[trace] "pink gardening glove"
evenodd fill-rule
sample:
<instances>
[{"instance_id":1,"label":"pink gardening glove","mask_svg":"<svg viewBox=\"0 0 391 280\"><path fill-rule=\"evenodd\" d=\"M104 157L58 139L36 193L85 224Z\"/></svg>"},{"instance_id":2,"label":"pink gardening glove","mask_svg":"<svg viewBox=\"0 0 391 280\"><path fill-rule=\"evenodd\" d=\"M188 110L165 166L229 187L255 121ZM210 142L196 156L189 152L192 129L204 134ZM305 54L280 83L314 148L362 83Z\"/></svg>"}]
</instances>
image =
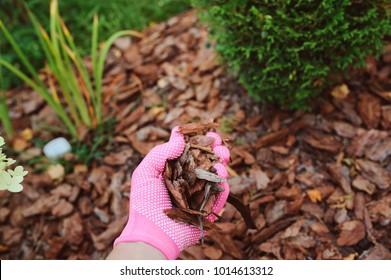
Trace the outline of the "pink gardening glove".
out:
<instances>
[{"instance_id":1,"label":"pink gardening glove","mask_svg":"<svg viewBox=\"0 0 391 280\"><path fill-rule=\"evenodd\" d=\"M196 227L176 222L166 216L163 210L172 208L171 200L168 192L165 186L162 174L167 159L174 159L180 156L184 149L185 144L183 135L179 133L178 127L175 127L172 131L170 139L167 143L154 147L137 167L132 176L130 200L130 213L128 221L120 236L115 240L114 245L123 242L144 242L156 248L162 252L167 259L176 259L182 250L197 243L201 236L200 229ZM213 150L220 158L221 164L219 163L214 165L218 175L227 179L228 174L225 167L229 160L230 155L228 149L221 145L222 141L218 134L210 131L207 136L214 137L215 141L212 146ZM228 183L220 183L220 186L224 188L224 192L219 194L212 209L214 213L219 213L223 207L227 199L229 192L229 188ZM213 222L217 218L212 214L206 218Z\"/></svg>"}]
</instances>

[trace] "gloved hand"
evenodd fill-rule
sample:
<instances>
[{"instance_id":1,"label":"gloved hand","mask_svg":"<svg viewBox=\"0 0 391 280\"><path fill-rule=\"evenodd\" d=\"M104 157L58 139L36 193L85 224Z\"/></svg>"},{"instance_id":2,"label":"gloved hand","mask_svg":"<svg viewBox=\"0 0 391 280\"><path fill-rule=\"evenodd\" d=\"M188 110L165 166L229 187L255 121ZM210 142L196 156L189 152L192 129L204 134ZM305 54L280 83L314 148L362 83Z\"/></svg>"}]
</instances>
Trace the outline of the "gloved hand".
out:
<instances>
[{"instance_id":1,"label":"gloved hand","mask_svg":"<svg viewBox=\"0 0 391 280\"><path fill-rule=\"evenodd\" d=\"M154 147L137 167L132 176L130 199L130 212L129 219L121 234L114 242L114 246L122 242L144 242L160 250L167 259L176 259L182 250L197 243L201 236L200 229L196 227L176 222L166 216L163 210L172 208L171 200L168 192L165 186L162 174L167 159L175 159L181 155L185 146L183 135L179 133L178 127L175 127L172 131L170 139L167 143ZM221 163L215 164L214 166L219 176L227 178L228 174L225 167L229 160L230 155L228 150L225 146L221 146L222 141L218 134L210 132L206 135L215 138L212 147L214 151L220 158ZM219 185L224 188L224 192L219 194L212 209L214 213L219 213L223 207L227 199L229 192L229 188L228 183L224 182ZM207 217L210 221L214 221L216 217L212 214Z\"/></svg>"}]
</instances>

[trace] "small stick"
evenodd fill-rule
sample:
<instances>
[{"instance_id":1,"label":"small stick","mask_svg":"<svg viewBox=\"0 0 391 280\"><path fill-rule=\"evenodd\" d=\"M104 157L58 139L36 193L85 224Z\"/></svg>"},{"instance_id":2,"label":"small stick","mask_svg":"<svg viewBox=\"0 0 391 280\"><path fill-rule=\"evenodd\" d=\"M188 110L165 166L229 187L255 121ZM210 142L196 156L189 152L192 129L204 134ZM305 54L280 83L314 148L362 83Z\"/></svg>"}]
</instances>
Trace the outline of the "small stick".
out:
<instances>
[{"instance_id":1,"label":"small stick","mask_svg":"<svg viewBox=\"0 0 391 280\"><path fill-rule=\"evenodd\" d=\"M197 217L198 217L199 225L200 223L201 238L201 244L205 243L204 242L205 237L203 227L203 223L202 218L199 214Z\"/></svg>"},{"instance_id":2,"label":"small stick","mask_svg":"<svg viewBox=\"0 0 391 280\"><path fill-rule=\"evenodd\" d=\"M210 191L212 186L209 181L208 183L207 181L206 187L205 185L204 197L203 201L200 207L199 211L202 212L203 209L210 196ZM205 237L203 229L203 224L202 217L199 215L197 215L200 226L201 236L201 244L205 243L204 242Z\"/></svg>"},{"instance_id":3,"label":"small stick","mask_svg":"<svg viewBox=\"0 0 391 280\"><path fill-rule=\"evenodd\" d=\"M210 185L209 181L205 187L204 194L204 198L200 207L199 211L202 212L203 209L210 196L211 184Z\"/></svg>"}]
</instances>

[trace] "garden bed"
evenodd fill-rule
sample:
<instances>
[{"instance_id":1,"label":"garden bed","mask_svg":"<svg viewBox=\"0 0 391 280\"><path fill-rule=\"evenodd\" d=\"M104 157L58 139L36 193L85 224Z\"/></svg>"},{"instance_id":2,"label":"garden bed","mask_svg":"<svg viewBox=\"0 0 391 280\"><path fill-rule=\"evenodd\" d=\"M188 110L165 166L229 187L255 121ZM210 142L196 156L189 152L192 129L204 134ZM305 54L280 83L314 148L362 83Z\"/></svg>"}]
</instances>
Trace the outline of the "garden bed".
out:
<instances>
[{"instance_id":1,"label":"garden bed","mask_svg":"<svg viewBox=\"0 0 391 280\"><path fill-rule=\"evenodd\" d=\"M30 171L23 184L25 189L19 194L1 193L0 220L1 224L0 255L1 259L104 259L112 248L113 240L120 234L128 218L128 203L131 174L143 157L156 145L167 141L172 127L191 122L217 122L222 125L217 130L231 147L231 160L228 166L230 192L249 204L257 229L247 229L239 213L228 203L220 214L224 220L217 222L222 231L214 231L207 235L204 243L185 250L180 255L180 259L391 259L391 234L389 230L391 219L391 79L391 46L387 48L381 60L370 60L366 71L354 73L346 83L350 88L338 87L314 101L312 112L288 112L258 103L248 97L244 88L220 65L212 43L208 41L207 26L200 26L194 12L188 12L145 30L145 39L119 39L110 53L105 70L103 94L105 113L112 113L118 121L111 133L110 152L100 159L95 159L89 168L80 161L74 165L59 164L42 168L42 163L33 163L32 159L43 158L39 144L64 134L60 123L51 110L35 92L26 87L9 91L10 109L15 126L21 132L12 145L19 153L15 160L32 163L24 167ZM80 131L81 139L88 139L89 135ZM87 66L91 59L85 58Z\"/></svg>"}]
</instances>

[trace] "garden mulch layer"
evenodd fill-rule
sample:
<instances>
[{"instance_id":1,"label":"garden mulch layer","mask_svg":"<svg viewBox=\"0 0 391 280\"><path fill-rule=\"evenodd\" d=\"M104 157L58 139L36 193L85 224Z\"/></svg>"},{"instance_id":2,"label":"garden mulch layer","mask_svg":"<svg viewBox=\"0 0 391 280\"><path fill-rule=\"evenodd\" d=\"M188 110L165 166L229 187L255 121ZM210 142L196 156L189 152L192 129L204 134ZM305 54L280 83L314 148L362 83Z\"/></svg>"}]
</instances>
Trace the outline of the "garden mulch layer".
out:
<instances>
[{"instance_id":1,"label":"garden mulch layer","mask_svg":"<svg viewBox=\"0 0 391 280\"><path fill-rule=\"evenodd\" d=\"M24 182L24 190L19 194L1 193L0 226L0 259L104 259L112 247L113 240L119 235L127 220L130 180L133 170L152 147L168 140L172 126L193 122L220 122L222 127L218 131L231 147L231 160L228 167L231 192L249 206L257 229L247 229L239 213L228 203L221 213L222 221L216 222L221 230L209 232L204 243L182 251L179 259L391 259L391 103L391 46L378 61L368 60L368 69L355 73L349 81L327 93L314 103L312 112L285 112L273 107L261 105L248 97L244 88L220 65L212 43L208 41L207 26L198 26L198 19L192 11L170 19L145 31L145 39L119 39L110 53L105 70L104 89L105 114L115 114L119 121L111 132L113 139L110 152L99 160L95 160L90 168L80 163L64 173L64 165L43 166L33 160L43 158L38 144L60 134L61 126L55 116L39 96L27 87L8 92L12 117L17 128L23 131L11 145L21 153L15 158L21 162L30 162L30 171ZM85 59L87 66L91 64L89 57ZM89 137L80 131L81 138Z\"/></svg>"}]
</instances>

